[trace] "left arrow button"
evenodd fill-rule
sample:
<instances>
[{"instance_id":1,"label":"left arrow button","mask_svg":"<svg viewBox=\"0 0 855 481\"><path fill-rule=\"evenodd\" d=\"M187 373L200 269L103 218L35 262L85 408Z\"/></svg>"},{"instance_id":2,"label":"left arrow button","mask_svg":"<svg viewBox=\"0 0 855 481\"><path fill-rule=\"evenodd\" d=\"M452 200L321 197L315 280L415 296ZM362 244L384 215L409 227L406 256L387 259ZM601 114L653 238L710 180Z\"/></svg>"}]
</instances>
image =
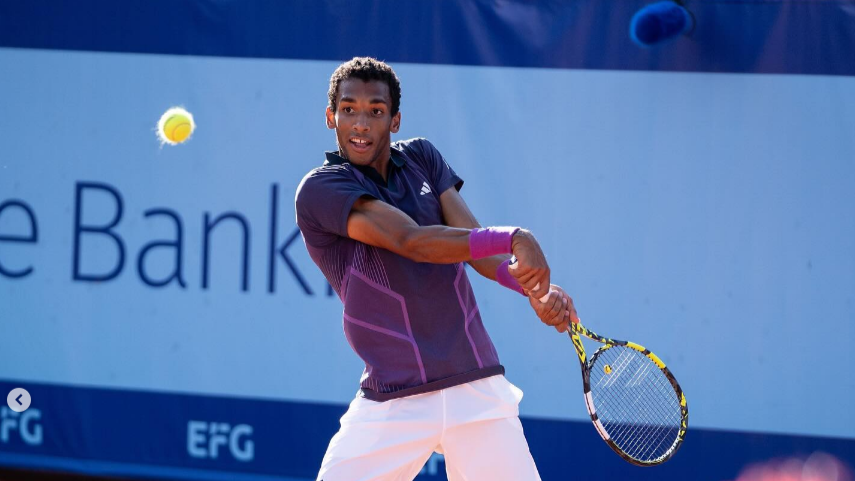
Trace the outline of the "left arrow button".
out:
<instances>
[{"instance_id":1,"label":"left arrow button","mask_svg":"<svg viewBox=\"0 0 855 481\"><path fill-rule=\"evenodd\" d=\"M16 412L24 412L30 407L32 399L28 391L22 388L16 388L9 392L7 399L7 403L10 408L11 409Z\"/></svg>"}]
</instances>

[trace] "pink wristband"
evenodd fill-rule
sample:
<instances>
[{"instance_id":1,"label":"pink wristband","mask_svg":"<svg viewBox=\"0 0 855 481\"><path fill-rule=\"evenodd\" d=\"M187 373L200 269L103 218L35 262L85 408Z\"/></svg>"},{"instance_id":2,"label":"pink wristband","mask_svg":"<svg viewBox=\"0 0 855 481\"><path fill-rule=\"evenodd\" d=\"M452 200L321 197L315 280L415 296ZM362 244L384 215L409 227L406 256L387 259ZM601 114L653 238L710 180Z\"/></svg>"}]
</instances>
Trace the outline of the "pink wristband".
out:
<instances>
[{"instance_id":1,"label":"pink wristband","mask_svg":"<svg viewBox=\"0 0 855 481\"><path fill-rule=\"evenodd\" d=\"M472 230L469 237L470 253L472 259L476 260L500 254L512 254L512 246L513 236L519 229L519 227L489 227L487 228L480 228Z\"/></svg>"},{"instance_id":2,"label":"pink wristband","mask_svg":"<svg viewBox=\"0 0 855 481\"><path fill-rule=\"evenodd\" d=\"M526 295L519 283L509 272L509 268L510 258L499 265L496 272L496 280L501 285L517 292L524 296Z\"/></svg>"}]
</instances>

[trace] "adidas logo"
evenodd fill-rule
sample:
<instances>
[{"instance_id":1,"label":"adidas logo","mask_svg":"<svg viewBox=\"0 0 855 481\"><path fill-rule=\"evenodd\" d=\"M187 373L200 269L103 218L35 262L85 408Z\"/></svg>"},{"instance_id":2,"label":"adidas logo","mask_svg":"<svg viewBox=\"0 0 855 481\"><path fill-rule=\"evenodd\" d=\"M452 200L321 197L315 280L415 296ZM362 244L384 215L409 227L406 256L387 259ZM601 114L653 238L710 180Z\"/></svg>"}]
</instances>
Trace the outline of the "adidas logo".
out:
<instances>
[{"instance_id":1,"label":"adidas logo","mask_svg":"<svg viewBox=\"0 0 855 481\"><path fill-rule=\"evenodd\" d=\"M428 182L423 182L423 186L422 186L420 195L424 195L430 193L431 193L431 191L430 186L426 183Z\"/></svg>"}]
</instances>

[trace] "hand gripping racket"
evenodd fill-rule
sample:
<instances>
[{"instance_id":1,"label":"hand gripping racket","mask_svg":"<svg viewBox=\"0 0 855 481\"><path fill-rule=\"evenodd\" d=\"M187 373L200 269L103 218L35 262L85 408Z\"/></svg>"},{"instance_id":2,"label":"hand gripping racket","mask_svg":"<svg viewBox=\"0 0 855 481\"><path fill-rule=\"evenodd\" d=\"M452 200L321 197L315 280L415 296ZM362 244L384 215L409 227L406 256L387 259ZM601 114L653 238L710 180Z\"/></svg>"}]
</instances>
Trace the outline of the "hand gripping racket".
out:
<instances>
[{"instance_id":1,"label":"hand gripping racket","mask_svg":"<svg viewBox=\"0 0 855 481\"><path fill-rule=\"evenodd\" d=\"M672 457L682 444L688 425L688 409L686 399L681 388L672 373L656 355L638 344L603 337L586 328L580 323L570 323L570 335L580 362L586 407L596 429L605 442L626 461L639 466L653 466L663 463ZM580 335L603 344L588 361ZM509 268L515 269L517 265L514 258ZM548 299L548 293L539 300L545 303Z\"/></svg>"}]
</instances>

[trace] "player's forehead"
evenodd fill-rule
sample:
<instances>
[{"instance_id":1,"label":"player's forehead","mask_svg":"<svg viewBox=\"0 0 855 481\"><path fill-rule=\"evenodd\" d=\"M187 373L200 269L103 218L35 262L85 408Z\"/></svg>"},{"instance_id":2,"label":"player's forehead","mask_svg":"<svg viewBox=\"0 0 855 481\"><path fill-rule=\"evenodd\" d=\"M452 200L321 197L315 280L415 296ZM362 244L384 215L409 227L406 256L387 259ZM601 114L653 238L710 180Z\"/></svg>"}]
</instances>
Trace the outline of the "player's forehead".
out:
<instances>
[{"instance_id":1,"label":"player's forehead","mask_svg":"<svg viewBox=\"0 0 855 481\"><path fill-rule=\"evenodd\" d=\"M349 78L342 81L339 85L337 99L340 103L342 101L365 102L369 103L381 101L387 104L391 104L391 96L388 84L380 80L372 80L366 81L356 78Z\"/></svg>"}]
</instances>

